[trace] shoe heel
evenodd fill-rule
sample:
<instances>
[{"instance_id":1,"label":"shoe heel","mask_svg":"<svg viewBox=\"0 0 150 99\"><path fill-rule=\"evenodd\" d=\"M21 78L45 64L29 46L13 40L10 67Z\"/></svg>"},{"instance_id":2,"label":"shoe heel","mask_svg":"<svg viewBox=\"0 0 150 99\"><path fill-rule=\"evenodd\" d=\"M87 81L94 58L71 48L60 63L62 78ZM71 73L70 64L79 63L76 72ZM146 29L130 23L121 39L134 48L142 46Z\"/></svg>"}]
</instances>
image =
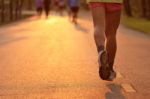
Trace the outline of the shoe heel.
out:
<instances>
[{"instance_id":1,"label":"shoe heel","mask_svg":"<svg viewBox=\"0 0 150 99\"><path fill-rule=\"evenodd\" d=\"M108 57L106 52L103 52L101 55L100 61L102 62L100 63L106 65L108 62Z\"/></svg>"}]
</instances>

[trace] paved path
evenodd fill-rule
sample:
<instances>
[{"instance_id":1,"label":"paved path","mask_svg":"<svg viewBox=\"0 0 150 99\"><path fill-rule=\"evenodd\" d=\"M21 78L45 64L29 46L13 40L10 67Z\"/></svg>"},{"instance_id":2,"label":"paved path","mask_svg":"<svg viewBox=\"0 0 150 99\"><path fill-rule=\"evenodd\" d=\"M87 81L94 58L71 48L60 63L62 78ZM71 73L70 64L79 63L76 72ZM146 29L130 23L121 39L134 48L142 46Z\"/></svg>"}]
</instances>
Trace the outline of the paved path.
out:
<instances>
[{"instance_id":1,"label":"paved path","mask_svg":"<svg viewBox=\"0 0 150 99\"><path fill-rule=\"evenodd\" d=\"M106 82L99 79L98 74L97 54L93 39L91 18L84 17L90 14L82 15L79 21L80 25L76 26L69 22L67 16L61 17L53 13L53 15L47 20L43 18L42 19L38 19L34 17L28 19L21 22L11 24L0 28L0 99L133 99L133 97L140 99L149 99L150 95L148 91L149 91L150 77L146 75L149 74L150 64L149 60L150 58L150 53L146 53L150 50L150 38L144 35L142 35L126 29L122 27L120 28L118 37L119 45L118 52L116 60L116 67L119 72L117 79L113 82ZM127 92L122 86L123 84L132 85L137 92Z\"/></svg>"}]
</instances>

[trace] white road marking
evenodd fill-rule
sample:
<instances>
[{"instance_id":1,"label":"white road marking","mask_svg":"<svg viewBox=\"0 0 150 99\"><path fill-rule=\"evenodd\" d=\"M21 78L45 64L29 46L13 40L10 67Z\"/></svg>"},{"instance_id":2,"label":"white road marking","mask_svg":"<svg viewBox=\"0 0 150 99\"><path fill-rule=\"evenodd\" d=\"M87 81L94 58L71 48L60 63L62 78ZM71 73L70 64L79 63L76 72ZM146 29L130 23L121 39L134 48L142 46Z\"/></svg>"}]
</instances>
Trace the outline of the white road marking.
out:
<instances>
[{"instance_id":1,"label":"white road marking","mask_svg":"<svg viewBox=\"0 0 150 99\"><path fill-rule=\"evenodd\" d=\"M121 84L121 85L124 90L124 91L129 93L133 92L133 93L137 91L131 86L133 85L127 84Z\"/></svg>"},{"instance_id":2,"label":"white road marking","mask_svg":"<svg viewBox=\"0 0 150 99\"><path fill-rule=\"evenodd\" d=\"M119 72L117 72L117 78L123 78L122 74Z\"/></svg>"}]
</instances>

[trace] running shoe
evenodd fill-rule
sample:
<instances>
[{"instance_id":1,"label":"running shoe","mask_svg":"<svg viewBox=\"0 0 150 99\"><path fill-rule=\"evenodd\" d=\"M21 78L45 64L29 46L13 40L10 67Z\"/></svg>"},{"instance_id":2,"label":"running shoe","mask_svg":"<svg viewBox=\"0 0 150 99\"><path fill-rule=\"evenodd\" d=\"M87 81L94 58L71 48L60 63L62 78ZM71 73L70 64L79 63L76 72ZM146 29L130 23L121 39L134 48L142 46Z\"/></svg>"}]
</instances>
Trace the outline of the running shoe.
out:
<instances>
[{"instance_id":1,"label":"running shoe","mask_svg":"<svg viewBox=\"0 0 150 99\"><path fill-rule=\"evenodd\" d=\"M110 68L108 62L108 56L106 51L101 51L99 54L99 60L98 58L99 66L99 75L102 80L108 80L110 76L111 72L110 73Z\"/></svg>"},{"instance_id":2,"label":"running shoe","mask_svg":"<svg viewBox=\"0 0 150 99\"><path fill-rule=\"evenodd\" d=\"M116 77L117 76L116 72L112 69L111 71L110 69L110 75L108 80L111 81L113 81Z\"/></svg>"}]
</instances>

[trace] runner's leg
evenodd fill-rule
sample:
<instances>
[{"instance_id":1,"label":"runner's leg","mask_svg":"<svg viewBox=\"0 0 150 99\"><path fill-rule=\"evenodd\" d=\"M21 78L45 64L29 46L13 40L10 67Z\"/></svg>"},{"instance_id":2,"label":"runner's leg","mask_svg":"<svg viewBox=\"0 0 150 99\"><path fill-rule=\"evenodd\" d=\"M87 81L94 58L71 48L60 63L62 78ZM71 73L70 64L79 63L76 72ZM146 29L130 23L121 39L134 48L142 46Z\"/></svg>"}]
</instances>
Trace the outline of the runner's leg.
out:
<instances>
[{"instance_id":1,"label":"runner's leg","mask_svg":"<svg viewBox=\"0 0 150 99\"><path fill-rule=\"evenodd\" d=\"M91 9L92 11L93 20L94 24L94 35L95 41L97 48L98 52L101 52L99 51L104 50L105 42L105 8L103 7L96 7Z\"/></svg>"},{"instance_id":2,"label":"runner's leg","mask_svg":"<svg viewBox=\"0 0 150 99\"><path fill-rule=\"evenodd\" d=\"M77 24L77 20L78 16L79 7L74 7L74 11L73 20L75 23L76 24Z\"/></svg>"},{"instance_id":3,"label":"runner's leg","mask_svg":"<svg viewBox=\"0 0 150 99\"><path fill-rule=\"evenodd\" d=\"M106 14L105 16L106 10L106 8L104 3L98 3L98 6L97 7L93 7L92 10L93 19L94 25L94 32L95 30L94 35L96 44L99 56L98 60L99 64L99 74L100 78L104 80L108 80L110 76L110 70L108 62L108 58L107 51L105 51L105 29L106 25L105 27L106 23L105 21L106 19Z\"/></svg>"},{"instance_id":4,"label":"runner's leg","mask_svg":"<svg viewBox=\"0 0 150 99\"><path fill-rule=\"evenodd\" d=\"M49 8L47 7L45 8L46 18L48 18L49 12Z\"/></svg>"},{"instance_id":5,"label":"runner's leg","mask_svg":"<svg viewBox=\"0 0 150 99\"><path fill-rule=\"evenodd\" d=\"M112 69L113 69L114 61L116 53L117 48L116 33L120 22L121 10L116 10L118 11L114 11L106 13L106 39L107 37L106 46L107 52L108 54L109 64L111 68Z\"/></svg>"}]
</instances>

